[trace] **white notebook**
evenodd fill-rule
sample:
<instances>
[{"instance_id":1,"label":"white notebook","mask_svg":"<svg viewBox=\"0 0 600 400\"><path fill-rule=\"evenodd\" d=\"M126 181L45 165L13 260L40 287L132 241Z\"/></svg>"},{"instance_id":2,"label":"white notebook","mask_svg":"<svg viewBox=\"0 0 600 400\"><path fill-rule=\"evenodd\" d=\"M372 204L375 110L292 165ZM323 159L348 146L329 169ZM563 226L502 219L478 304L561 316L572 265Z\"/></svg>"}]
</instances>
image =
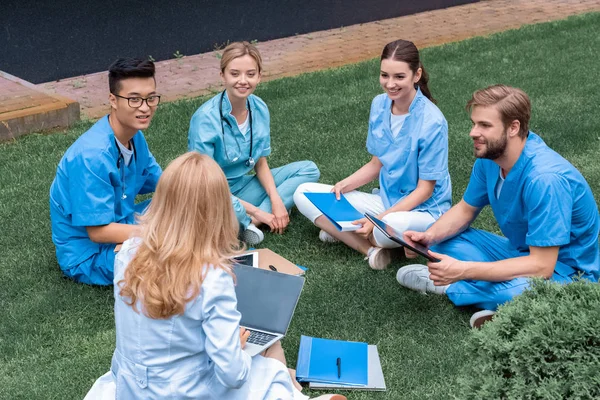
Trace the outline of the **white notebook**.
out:
<instances>
[{"instance_id":1,"label":"white notebook","mask_svg":"<svg viewBox=\"0 0 600 400\"><path fill-rule=\"evenodd\" d=\"M383 373L378 352L376 345L368 345L368 384L364 386L344 385L312 382L308 385L310 389L328 389L351 390L382 391L386 391L386 387Z\"/></svg>"}]
</instances>

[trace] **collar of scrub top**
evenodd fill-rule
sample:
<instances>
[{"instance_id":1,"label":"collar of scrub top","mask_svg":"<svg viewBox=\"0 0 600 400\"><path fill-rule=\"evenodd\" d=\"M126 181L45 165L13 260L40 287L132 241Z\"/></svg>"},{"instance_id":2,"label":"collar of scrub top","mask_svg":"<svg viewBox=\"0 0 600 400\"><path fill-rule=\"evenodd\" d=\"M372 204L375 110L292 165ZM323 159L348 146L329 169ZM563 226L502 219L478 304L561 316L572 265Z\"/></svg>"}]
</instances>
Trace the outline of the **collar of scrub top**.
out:
<instances>
[{"instance_id":1,"label":"collar of scrub top","mask_svg":"<svg viewBox=\"0 0 600 400\"><path fill-rule=\"evenodd\" d=\"M391 130L392 100L386 95L384 102L384 108L389 114L386 118L385 113L382 121L384 125L388 130L391 135ZM420 87L417 85L416 89L417 91L410 105L408 110L407 119L412 113L414 109L424 96L421 91Z\"/></svg>"},{"instance_id":2,"label":"collar of scrub top","mask_svg":"<svg viewBox=\"0 0 600 400\"><path fill-rule=\"evenodd\" d=\"M416 93L410 105L409 104L408 114L411 114L414 109L424 96L421 91L421 90L417 85L416 89ZM386 111L387 109L391 115L392 100L388 97L386 95L385 99L385 103Z\"/></svg>"},{"instance_id":3,"label":"collar of scrub top","mask_svg":"<svg viewBox=\"0 0 600 400\"><path fill-rule=\"evenodd\" d=\"M121 163L124 163L124 157L120 149L117 137L116 136L113 130L113 137L115 144L117 150L119 155L117 161L117 168L120 169ZM135 150L135 144L133 138L131 138L129 142L130 143L131 143L134 160L135 161L137 161L137 154ZM110 115L111 114L107 115L107 119L109 127L112 132L112 128L110 125Z\"/></svg>"},{"instance_id":4,"label":"collar of scrub top","mask_svg":"<svg viewBox=\"0 0 600 400\"><path fill-rule=\"evenodd\" d=\"M250 108L249 100L247 100L247 105L249 122L250 132L250 145L248 159L245 164L248 167L252 167L255 165L255 161L252 156L253 144L253 123L251 107ZM219 107L219 112L221 123L223 139L224 146L226 147L225 141L225 137L224 122L228 125L230 129L234 129L231 124L223 114L223 104L226 92L225 89L221 94L220 98ZM227 157L230 162L229 155L225 147L225 153ZM236 143L241 153L241 149L238 141L236 139Z\"/></svg>"},{"instance_id":5,"label":"collar of scrub top","mask_svg":"<svg viewBox=\"0 0 600 400\"><path fill-rule=\"evenodd\" d=\"M117 161L117 167L119 170L121 177L122 198L124 201L127 197L126 193L125 174L124 174L126 166L123 165L123 168L121 168L121 165L125 163L124 157L118 144L116 136L114 136L115 145L119 154ZM134 161L137 161L137 157L133 137L130 141L134 159Z\"/></svg>"}]
</instances>

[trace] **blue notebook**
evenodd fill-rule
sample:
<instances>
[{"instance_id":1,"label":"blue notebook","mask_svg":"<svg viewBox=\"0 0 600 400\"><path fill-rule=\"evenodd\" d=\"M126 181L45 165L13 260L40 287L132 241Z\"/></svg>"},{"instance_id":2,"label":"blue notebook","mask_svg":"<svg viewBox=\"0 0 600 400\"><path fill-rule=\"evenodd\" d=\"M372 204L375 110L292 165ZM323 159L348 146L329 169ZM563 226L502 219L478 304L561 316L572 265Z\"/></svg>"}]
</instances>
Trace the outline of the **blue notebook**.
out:
<instances>
[{"instance_id":1,"label":"blue notebook","mask_svg":"<svg viewBox=\"0 0 600 400\"><path fill-rule=\"evenodd\" d=\"M368 385L368 343L333 340L301 336L296 372L298 382L313 382L364 386Z\"/></svg>"},{"instance_id":2,"label":"blue notebook","mask_svg":"<svg viewBox=\"0 0 600 400\"><path fill-rule=\"evenodd\" d=\"M338 230L343 231L354 231L360 228L362 225L353 225L352 221L360 219L365 217L355 209L341 193L340 200L336 200L335 193L304 193L307 198L335 225Z\"/></svg>"}]
</instances>

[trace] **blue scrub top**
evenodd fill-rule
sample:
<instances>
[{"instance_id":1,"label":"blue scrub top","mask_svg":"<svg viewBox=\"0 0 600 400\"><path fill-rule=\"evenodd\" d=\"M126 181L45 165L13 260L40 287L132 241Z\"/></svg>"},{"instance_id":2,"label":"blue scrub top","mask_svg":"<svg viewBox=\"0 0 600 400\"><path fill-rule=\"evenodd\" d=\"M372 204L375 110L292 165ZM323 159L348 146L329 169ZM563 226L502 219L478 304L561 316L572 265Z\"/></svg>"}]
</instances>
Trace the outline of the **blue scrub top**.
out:
<instances>
[{"instance_id":1,"label":"blue scrub top","mask_svg":"<svg viewBox=\"0 0 600 400\"><path fill-rule=\"evenodd\" d=\"M367 140L367 150L374 156L378 157L383 165L379 176L381 197L387 210L415 190L419 179L436 181L432 196L413 210L430 212L436 220L451 207L451 183L448 167L448 125L441 111L418 90L409 108L409 112L398 135L394 138L391 129L391 116L392 100L385 94L377 95L372 102L369 121L369 130Z\"/></svg>"},{"instance_id":2,"label":"blue scrub top","mask_svg":"<svg viewBox=\"0 0 600 400\"><path fill-rule=\"evenodd\" d=\"M92 242L87 233L86 226L97 226L115 223L134 224L135 198L137 194L153 193L162 171L149 149L141 130L132 138L134 153L128 166L124 162L107 116L101 119L75 141L64 154L57 168L57 172L50 189L50 212L52 228L52 238L55 245L58 262L62 269L71 269L96 254L100 253L100 244Z\"/></svg>"},{"instance_id":3,"label":"blue scrub top","mask_svg":"<svg viewBox=\"0 0 600 400\"><path fill-rule=\"evenodd\" d=\"M598 236L600 223L597 205L591 190L585 179L578 170L560 155L548 147L538 135L530 131L524 150L506 178L498 199L494 189L499 178L500 166L491 160L481 159L476 160L467 189L464 195L464 200L473 207L481 208L490 204L502 232L516 249L525 253L529 251L529 246L540 247L560 246L558 261L583 272L585 277L594 281L598 281L600 264L598 242Z\"/></svg>"},{"instance_id":4,"label":"blue scrub top","mask_svg":"<svg viewBox=\"0 0 600 400\"><path fill-rule=\"evenodd\" d=\"M188 150L205 154L213 158L220 166L224 172L231 187L243 176L252 170L253 166L245 165L249 158L251 134L249 130L244 136L240 131L235 117L230 114L232 107L227 94L223 97L222 108L223 122L220 118L219 108L221 101L221 92L201 106L192 116L188 136ZM270 137L270 115L266 104L258 96L250 95L247 102L252 114L252 122L253 140L252 156L256 163L260 158L271 154Z\"/></svg>"}]
</instances>

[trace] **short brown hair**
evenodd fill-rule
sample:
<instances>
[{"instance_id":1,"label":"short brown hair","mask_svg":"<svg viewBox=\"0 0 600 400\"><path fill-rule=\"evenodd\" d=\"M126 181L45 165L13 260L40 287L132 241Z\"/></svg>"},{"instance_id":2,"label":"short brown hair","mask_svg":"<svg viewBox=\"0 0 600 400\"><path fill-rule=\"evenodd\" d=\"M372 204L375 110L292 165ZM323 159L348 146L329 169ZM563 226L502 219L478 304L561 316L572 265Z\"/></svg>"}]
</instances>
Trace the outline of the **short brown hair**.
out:
<instances>
[{"instance_id":1,"label":"short brown hair","mask_svg":"<svg viewBox=\"0 0 600 400\"><path fill-rule=\"evenodd\" d=\"M528 126L531 114L531 103L527 94L521 89L503 85L495 85L479 90L473 93L472 98L467 102L466 109L470 112L476 106L485 106L483 107L495 106L501 116L503 124L505 128L515 120L520 121L520 127L519 136L525 139L528 135Z\"/></svg>"},{"instance_id":2,"label":"short brown hair","mask_svg":"<svg viewBox=\"0 0 600 400\"><path fill-rule=\"evenodd\" d=\"M256 61L259 73L263 72L262 71L262 58L257 48L252 44L246 41L241 42L235 42L230 44L225 48L220 61L220 66L221 72L224 72L227 65L234 59L245 55L249 55Z\"/></svg>"}]
</instances>

